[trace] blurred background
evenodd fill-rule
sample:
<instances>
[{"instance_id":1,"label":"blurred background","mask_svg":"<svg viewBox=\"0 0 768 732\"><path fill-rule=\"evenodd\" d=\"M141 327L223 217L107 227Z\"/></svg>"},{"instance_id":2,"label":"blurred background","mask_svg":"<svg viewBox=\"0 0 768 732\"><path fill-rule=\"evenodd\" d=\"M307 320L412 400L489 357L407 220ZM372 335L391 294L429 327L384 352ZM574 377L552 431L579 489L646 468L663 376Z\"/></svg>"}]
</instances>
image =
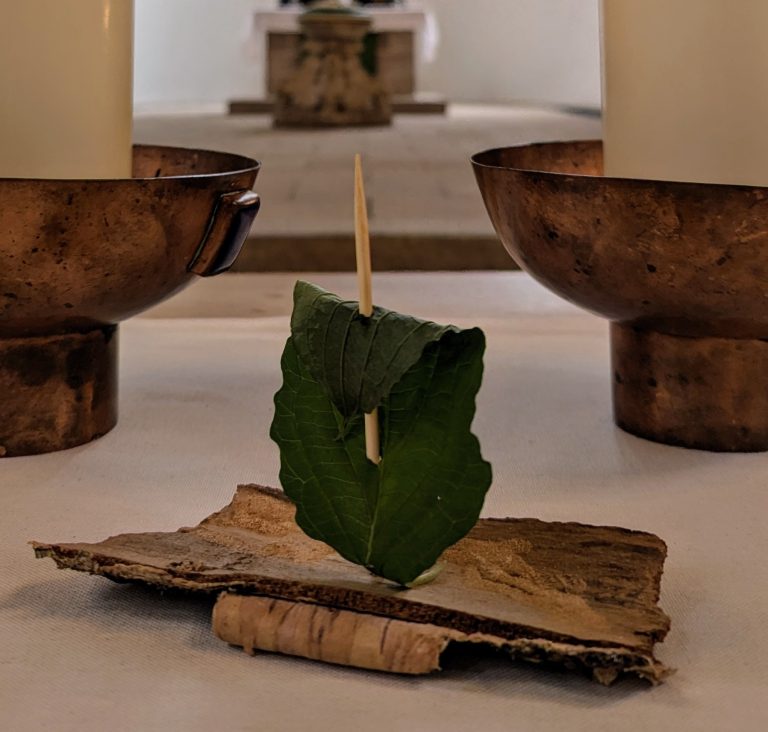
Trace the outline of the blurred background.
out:
<instances>
[{"instance_id":1,"label":"blurred background","mask_svg":"<svg viewBox=\"0 0 768 732\"><path fill-rule=\"evenodd\" d=\"M497 242L474 183L468 156L485 148L532 141L599 137L600 76L598 0L412 0L367 4L377 32L378 74L395 87L394 115L390 126L287 129L273 126L273 95L295 66L301 5L269 0L136 0L134 99L136 140L228 150L258 157L264 165L257 188L265 204L238 266L243 270L344 270L352 267L352 155L363 153L377 269L501 269L515 266Z\"/></svg>"}]
</instances>

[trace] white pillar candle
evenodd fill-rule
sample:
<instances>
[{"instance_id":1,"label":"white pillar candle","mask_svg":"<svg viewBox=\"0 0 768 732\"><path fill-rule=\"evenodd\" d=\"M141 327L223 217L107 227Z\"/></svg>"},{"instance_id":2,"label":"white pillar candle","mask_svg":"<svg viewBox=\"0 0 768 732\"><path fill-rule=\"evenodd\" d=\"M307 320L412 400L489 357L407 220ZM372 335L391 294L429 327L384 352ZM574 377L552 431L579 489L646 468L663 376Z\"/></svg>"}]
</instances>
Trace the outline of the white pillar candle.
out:
<instances>
[{"instance_id":1,"label":"white pillar candle","mask_svg":"<svg viewBox=\"0 0 768 732\"><path fill-rule=\"evenodd\" d=\"M47 178L121 178L131 176L133 0L3 0L0 4L0 177Z\"/></svg>"},{"instance_id":2,"label":"white pillar candle","mask_svg":"<svg viewBox=\"0 0 768 732\"><path fill-rule=\"evenodd\" d=\"M768 0L602 0L604 148L606 176L768 186Z\"/></svg>"}]
</instances>

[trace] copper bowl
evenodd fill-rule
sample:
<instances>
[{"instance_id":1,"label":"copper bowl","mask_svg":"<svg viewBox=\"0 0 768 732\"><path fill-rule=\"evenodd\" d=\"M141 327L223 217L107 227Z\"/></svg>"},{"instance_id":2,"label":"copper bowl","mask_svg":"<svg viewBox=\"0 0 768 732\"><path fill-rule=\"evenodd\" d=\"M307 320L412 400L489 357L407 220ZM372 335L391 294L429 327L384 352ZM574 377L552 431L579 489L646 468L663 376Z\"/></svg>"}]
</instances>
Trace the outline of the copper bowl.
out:
<instances>
[{"instance_id":1,"label":"copper bowl","mask_svg":"<svg viewBox=\"0 0 768 732\"><path fill-rule=\"evenodd\" d=\"M475 174L491 220L506 249L522 268L558 295L611 321L614 405L617 424L632 433L665 443L717 451L762 451L768 448L768 188L653 181L602 177L602 143L593 141L537 144L485 151L472 157Z\"/></svg>"},{"instance_id":2,"label":"copper bowl","mask_svg":"<svg viewBox=\"0 0 768 732\"><path fill-rule=\"evenodd\" d=\"M238 255L260 204L252 190L260 165L249 158L215 152L165 147L135 146L133 178L113 180L0 179L0 393L0 455L11 456L47 452L84 443L112 429L117 419L116 324L170 297L199 276L211 276L229 269Z\"/></svg>"}]
</instances>

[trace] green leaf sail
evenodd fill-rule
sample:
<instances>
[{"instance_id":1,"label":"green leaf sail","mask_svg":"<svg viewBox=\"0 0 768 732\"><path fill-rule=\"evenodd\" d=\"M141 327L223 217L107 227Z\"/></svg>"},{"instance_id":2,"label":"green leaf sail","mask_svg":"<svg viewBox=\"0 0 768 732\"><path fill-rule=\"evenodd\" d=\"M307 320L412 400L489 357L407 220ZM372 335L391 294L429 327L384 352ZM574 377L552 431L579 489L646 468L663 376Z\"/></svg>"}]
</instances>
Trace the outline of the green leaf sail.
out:
<instances>
[{"instance_id":1,"label":"green leaf sail","mask_svg":"<svg viewBox=\"0 0 768 732\"><path fill-rule=\"evenodd\" d=\"M454 326L443 326L377 307L369 319L359 316L357 301L343 301L336 296L309 283L297 282L294 294L294 309L291 324L292 334L300 359L314 379L326 388L339 412L346 417L373 411L401 378L418 360L427 345L441 339L448 331L459 332Z\"/></svg>"},{"instance_id":2,"label":"green leaf sail","mask_svg":"<svg viewBox=\"0 0 768 732\"><path fill-rule=\"evenodd\" d=\"M297 506L296 522L309 535L334 547L342 556L402 585L407 584L433 565L443 550L463 537L476 522L491 481L491 466L482 459L478 440L470 431L483 370L484 334L478 329L460 330L451 326L442 326L377 308L370 319L359 315L356 302L346 302L312 285L297 283L292 331L282 358L284 384L276 395L271 437L280 445L282 487ZM362 414L379 407L382 459L377 467L366 459Z\"/></svg>"}]
</instances>

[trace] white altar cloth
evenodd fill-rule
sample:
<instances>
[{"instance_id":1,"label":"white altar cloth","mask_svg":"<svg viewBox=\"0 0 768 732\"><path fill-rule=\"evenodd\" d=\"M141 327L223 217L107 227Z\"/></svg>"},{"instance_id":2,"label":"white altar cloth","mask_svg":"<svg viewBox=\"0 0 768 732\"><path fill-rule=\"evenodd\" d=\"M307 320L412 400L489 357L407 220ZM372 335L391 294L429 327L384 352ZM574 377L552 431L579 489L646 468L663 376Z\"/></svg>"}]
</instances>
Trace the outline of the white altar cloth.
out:
<instances>
[{"instance_id":1,"label":"white altar cloth","mask_svg":"<svg viewBox=\"0 0 768 732\"><path fill-rule=\"evenodd\" d=\"M211 635L208 604L57 569L50 560L35 560L27 541L97 540L118 532L166 530L193 524L228 502L238 481L277 484L278 454L267 435L274 392L280 384L279 358L288 330L287 307L292 276L245 275L203 282L209 297L226 299L237 285L245 294L243 312L263 311L259 317L167 318L172 306L122 325L121 419L116 430L91 445L51 455L0 460L0 731L9 732L297 731L444 732L549 731L758 732L768 728L768 532L768 455L723 455L665 447L627 435L611 424L606 323L560 301L522 274L414 274L376 275L373 292L378 303L433 318L483 326L488 337L486 369L475 426L495 477L483 514L490 516L526 516L624 526L656 532L670 545L660 602L672 620L672 630L657 655L679 672L657 689L630 680L608 689L580 678L498 660L481 660L425 678L394 677L266 654L251 657L218 641ZM311 279L354 297L354 276L317 275Z\"/></svg>"}]
</instances>

